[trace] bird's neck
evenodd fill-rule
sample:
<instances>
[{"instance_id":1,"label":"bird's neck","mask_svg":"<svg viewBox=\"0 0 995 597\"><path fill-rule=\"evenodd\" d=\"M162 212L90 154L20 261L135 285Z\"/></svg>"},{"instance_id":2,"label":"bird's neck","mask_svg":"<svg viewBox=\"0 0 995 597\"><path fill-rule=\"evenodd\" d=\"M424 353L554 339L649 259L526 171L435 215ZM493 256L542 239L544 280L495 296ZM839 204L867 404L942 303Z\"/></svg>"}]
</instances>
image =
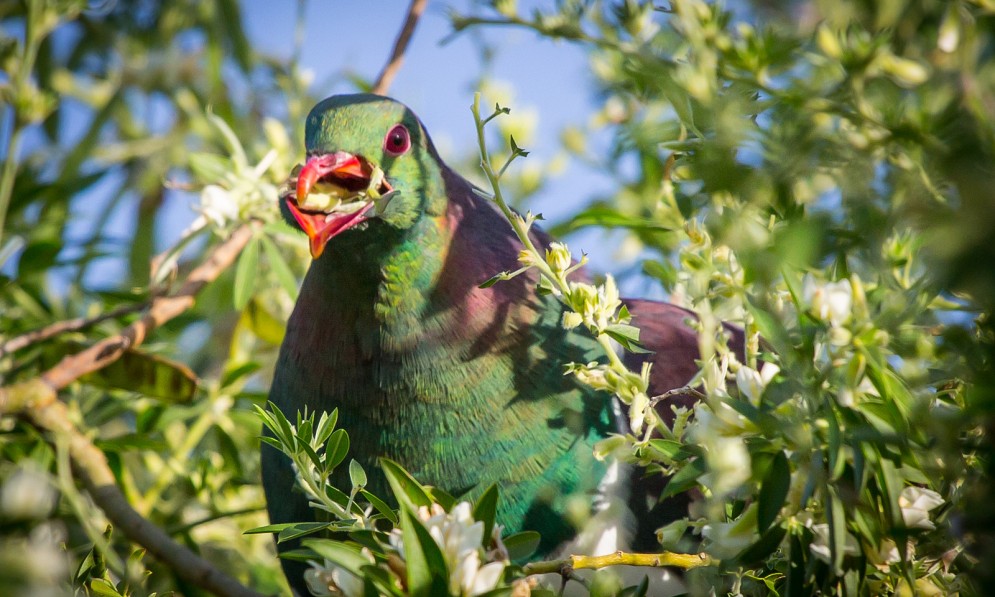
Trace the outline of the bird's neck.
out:
<instances>
[{"instance_id":1,"label":"bird's neck","mask_svg":"<svg viewBox=\"0 0 995 597\"><path fill-rule=\"evenodd\" d=\"M422 217L410 228L403 230L391 229L378 222L371 223L371 229L351 231L340 238L341 242L312 264L307 280L319 286L313 296L320 296L324 304L322 310L329 314L347 314L358 323L357 328L378 331L381 345L401 347L417 341L424 332L424 315L431 307L433 291L442 275L451 233L448 218L442 217Z\"/></svg>"}]
</instances>

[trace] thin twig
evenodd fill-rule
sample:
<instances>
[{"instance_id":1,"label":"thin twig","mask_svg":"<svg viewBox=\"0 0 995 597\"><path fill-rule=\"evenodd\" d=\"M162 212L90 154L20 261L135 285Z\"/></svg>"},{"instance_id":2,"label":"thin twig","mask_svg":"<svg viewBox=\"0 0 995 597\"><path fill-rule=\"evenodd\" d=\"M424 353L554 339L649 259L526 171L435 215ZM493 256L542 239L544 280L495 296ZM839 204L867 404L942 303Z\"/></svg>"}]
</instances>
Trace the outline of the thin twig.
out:
<instances>
[{"instance_id":1,"label":"thin twig","mask_svg":"<svg viewBox=\"0 0 995 597\"><path fill-rule=\"evenodd\" d=\"M412 0L404 24L395 41L390 58L379 75L372 89L373 94L384 95L390 87L393 80L401 66L405 53L418 21L427 3L427 0Z\"/></svg>"},{"instance_id":2,"label":"thin twig","mask_svg":"<svg viewBox=\"0 0 995 597\"><path fill-rule=\"evenodd\" d=\"M598 569L620 565L651 567L673 567L687 569L713 565L717 563L711 556L706 553L686 554L669 552L653 553L629 553L618 551L611 554L599 556L572 555L563 559L529 563L523 567L523 572L527 575L553 573L568 574L574 570L587 569Z\"/></svg>"},{"instance_id":3,"label":"thin twig","mask_svg":"<svg viewBox=\"0 0 995 597\"><path fill-rule=\"evenodd\" d=\"M39 329L30 331L6 341L0 347L0 357L16 352L31 345L48 340L61 334L80 331L108 320L116 318L145 309L149 304L148 300L143 302L123 305L90 318L78 318L57 322Z\"/></svg>"},{"instance_id":4,"label":"thin twig","mask_svg":"<svg viewBox=\"0 0 995 597\"><path fill-rule=\"evenodd\" d=\"M103 451L75 427L65 405L57 399L57 392L86 374L99 369L116 360L126 349L140 344L153 329L183 313L194 304L194 297L202 288L215 279L233 263L252 236L254 225L247 225L237 229L228 240L214 250L207 260L192 271L182 286L174 295L156 298L143 318L131 324L118 335L104 340L81 352L67 357L40 376L27 381L0 388L0 414L19 414L25 416L38 428L63 437L67 441L75 472L106 517L131 540L147 549L149 553L166 564L181 578L216 595L262 597L258 593L242 585L186 547L175 542L172 538L133 509L116 484L116 480Z\"/></svg>"},{"instance_id":5,"label":"thin twig","mask_svg":"<svg viewBox=\"0 0 995 597\"><path fill-rule=\"evenodd\" d=\"M675 396L688 395L692 396L700 400L704 400L707 398L706 394L695 388L688 386L682 386L684 387L675 388L667 391L662 394L655 396L650 399L650 405L653 406L662 401Z\"/></svg>"}]
</instances>

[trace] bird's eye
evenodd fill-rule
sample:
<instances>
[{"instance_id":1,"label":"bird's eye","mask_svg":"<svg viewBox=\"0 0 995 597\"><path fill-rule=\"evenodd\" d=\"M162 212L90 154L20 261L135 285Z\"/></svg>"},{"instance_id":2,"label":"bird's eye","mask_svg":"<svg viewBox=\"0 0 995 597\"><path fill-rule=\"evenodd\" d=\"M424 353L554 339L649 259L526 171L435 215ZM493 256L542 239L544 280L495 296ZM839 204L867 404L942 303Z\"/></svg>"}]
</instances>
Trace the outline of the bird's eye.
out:
<instances>
[{"instance_id":1,"label":"bird's eye","mask_svg":"<svg viewBox=\"0 0 995 597\"><path fill-rule=\"evenodd\" d=\"M408 151L410 147L410 137L408 129L402 124L397 124L388 132L384 140L384 148L389 155L398 156Z\"/></svg>"}]
</instances>

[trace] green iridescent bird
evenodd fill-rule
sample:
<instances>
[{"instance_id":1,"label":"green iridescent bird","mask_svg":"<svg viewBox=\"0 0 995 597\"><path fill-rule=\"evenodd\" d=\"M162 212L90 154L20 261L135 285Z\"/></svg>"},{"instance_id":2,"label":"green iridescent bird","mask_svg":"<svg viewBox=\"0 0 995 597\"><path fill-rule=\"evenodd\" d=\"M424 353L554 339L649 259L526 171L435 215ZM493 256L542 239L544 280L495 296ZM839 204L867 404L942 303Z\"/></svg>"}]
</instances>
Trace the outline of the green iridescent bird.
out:
<instances>
[{"instance_id":1,"label":"green iridescent bird","mask_svg":"<svg viewBox=\"0 0 995 597\"><path fill-rule=\"evenodd\" d=\"M591 457L593 444L626 424L624 414L608 395L590 390L564 374L564 364L604 359L596 343L580 331L566 332L560 324L562 309L556 299L535 294L535 278L526 274L484 289L477 286L498 272L516 270L520 245L509 225L491 203L475 195L472 185L442 163L420 120L401 103L376 95L342 95L325 99L312 110L306 122L307 161L280 202L285 218L308 235L314 259L306 276L281 349L269 398L290 418L306 407L313 412L339 409L339 425L351 435L351 453L370 474L369 487L374 494L390 495L384 477L378 473L377 458L395 459L423 483L472 498L496 482L501 490L498 520L508 534L528 528L542 533L541 553L548 554L577 534L566 513L569 500L600 505L611 491L629 506L600 545L639 550L656 550L654 531L683 510L680 504L657 504L664 479L609 467ZM643 359L653 362L651 395L684 385L696 372L697 338L685 322L691 314L675 306L647 301L626 301L650 355L627 355L627 364L638 369ZM263 476L272 523L307 521L314 516L295 484L289 460L267 445L263 447ZM379 194L394 193L385 205L351 197L372 186ZM292 585L303 595L302 567L285 562ZM536 246L548 245L549 238L535 231ZM345 469L338 485L349 487Z\"/></svg>"}]
</instances>

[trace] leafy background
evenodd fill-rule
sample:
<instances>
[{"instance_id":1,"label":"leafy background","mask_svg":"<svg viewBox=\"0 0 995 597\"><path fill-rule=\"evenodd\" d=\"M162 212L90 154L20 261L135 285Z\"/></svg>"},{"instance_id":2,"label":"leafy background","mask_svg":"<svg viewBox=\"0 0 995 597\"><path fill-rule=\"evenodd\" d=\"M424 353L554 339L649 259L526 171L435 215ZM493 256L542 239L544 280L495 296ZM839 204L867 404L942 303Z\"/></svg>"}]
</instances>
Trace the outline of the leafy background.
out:
<instances>
[{"instance_id":1,"label":"leafy background","mask_svg":"<svg viewBox=\"0 0 995 597\"><path fill-rule=\"evenodd\" d=\"M547 213L548 228L590 254L597 269L614 272L628 292L673 299L762 333L782 370L750 411L723 419L724 406L749 403L732 370L701 378L719 435L744 442L752 473L732 487L714 483L728 461L691 451L677 452L630 437L628 455L706 490L697 530L711 522L713 549L738 557L730 568L703 573L701 582L744 592L967 592L987 586L993 569L989 426L992 422L991 313L993 298L991 185L995 110L991 3L986 0L846 2L647 2L467 3L449 11L433 2L394 90L437 132L450 163L482 183L468 108L474 88L512 110L487 139L498 162L510 153L509 134L534 153L511 169L500 185L516 205ZM303 241L274 223L273 195L301 156L303 117L318 97L370 86L405 12L402 3L365 12L317 3L284 4L294 28L279 36L258 31L273 5L233 2L86 2L28 0L1 5L4 120L0 201L1 382L9 389L138 319L154 298L174 295L185 277L243 221L261 222L242 257L199 293L195 305L160 327L135 352L59 392L67 420L102 451L124 496L138 513L245 584L267 594L285 590L269 537L241 532L265 524L256 457L261 424L252 407L262 403L294 286L307 264ZM4 393L0 472L0 592L15 594L200 592L112 528L69 463L74 449L67 436L43 424ZM945 502L930 514L937 529L911 531L897 521L901 487L931 487ZM439 79L445 51L473 57L465 82ZM835 320L816 303L846 279L851 308ZM588 74L544 88L567 54L585 61ZM871 555L887 541L904 546L911 538L917 548L885 568ZM91 325L38 342L23 334L82 317ZM773 498L785 508L768 508L739 544L734 539L752 506ZM828 564L814 556L815 525L832 518ZM548 60L524 60L523 39L540 48ZM322 55L318 78L301 64L313 52ZM543 83L504 83L537 69ZM793 556L806 572L798 581L785 576ZM706 444L690 430L672 441L691 446ZM357 38L336 46L341 25ZM204 226L176 246L191 223ZM236 197L235 213L215 208Z\"/></svg>"}]
</instances>

